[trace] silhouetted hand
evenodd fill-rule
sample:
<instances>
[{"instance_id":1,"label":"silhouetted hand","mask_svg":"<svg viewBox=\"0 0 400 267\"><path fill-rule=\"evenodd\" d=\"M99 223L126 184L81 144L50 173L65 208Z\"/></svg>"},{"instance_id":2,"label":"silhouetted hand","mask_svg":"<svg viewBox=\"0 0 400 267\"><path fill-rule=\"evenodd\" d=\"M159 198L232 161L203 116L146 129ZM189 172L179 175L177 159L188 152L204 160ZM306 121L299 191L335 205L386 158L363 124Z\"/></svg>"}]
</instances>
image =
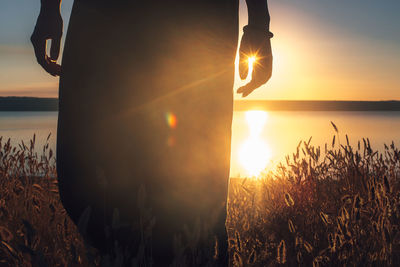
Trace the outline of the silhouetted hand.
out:
<instances>
[{"instance_id":1,"label":"silhouetted hand","mask_svg":"<svg viewBox=\"0 0 400 267\"><path fill-rule=\"evenodd\" d=\"M31 37L31 41L33 45L37 61L48 73L54 76L59 76L61 71L61 66L58 64L56 62L59 56L61 43L61 39L63 30L63 21L60 13L59 6L59 1L58 6L53 3L57 0L51 2L51 6L46 6L46 1L42 1L42 5L40 13L38 17L34 31ZM51 40L50 57L47 55L46 50L47 40Z\"/></svg>"},{"instance_id":2,"label":"silhouetted hand","mask_svg":"<svg viewBox=\"0 0 400 267\"><path fill-rule=\"evenodd\" d=\"M253 64L252 79L249 83L241 87L237 91L237 93L242 94L242 98L247 96L256 89L267 82L270 78L272 74L272 55L270 38L273 36L268 31L264 31L260 29L255 29L248 27L244 32L240 45L239 54L239 73L242 80L248 76L248 60L251 56L257 58Z\"/></svg>"}]
</instances>

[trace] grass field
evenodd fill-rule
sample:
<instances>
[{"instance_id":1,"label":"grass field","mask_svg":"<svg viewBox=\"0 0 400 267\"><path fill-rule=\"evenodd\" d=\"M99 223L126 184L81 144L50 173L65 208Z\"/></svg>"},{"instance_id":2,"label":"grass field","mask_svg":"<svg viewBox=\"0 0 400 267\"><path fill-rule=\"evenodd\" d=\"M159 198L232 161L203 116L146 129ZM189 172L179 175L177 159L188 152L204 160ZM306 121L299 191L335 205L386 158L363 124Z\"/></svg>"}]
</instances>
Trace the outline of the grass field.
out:
<instances>
[{"instance_id":1,"label":"grass field","mask_svg":"<svg viewBox=\"0 0 400 267\"><path fill-rule=\"evenodd\" d=\"M384 151L373 151L367 138L359 141L357 147L351 147L346 136L341 136L333 123L336 133L331 144L321 148L313 146L311 140L300 143L296 151L277 167L277 171L263 173L260 179L231 179L227 226L229 239L232 266L398 266L400 261L400 151L392 144L386 145ZM99 264L100 260L95 251L86 246L61 205L58 195L54 155L47 145L39 156L36 152L34 137L30 144L21 144L17 147L11 146L9 140L0 140L0 266L94 266ZM138 261L138 266L149 266L146 262Z\"/></svg>"}]
</instances>

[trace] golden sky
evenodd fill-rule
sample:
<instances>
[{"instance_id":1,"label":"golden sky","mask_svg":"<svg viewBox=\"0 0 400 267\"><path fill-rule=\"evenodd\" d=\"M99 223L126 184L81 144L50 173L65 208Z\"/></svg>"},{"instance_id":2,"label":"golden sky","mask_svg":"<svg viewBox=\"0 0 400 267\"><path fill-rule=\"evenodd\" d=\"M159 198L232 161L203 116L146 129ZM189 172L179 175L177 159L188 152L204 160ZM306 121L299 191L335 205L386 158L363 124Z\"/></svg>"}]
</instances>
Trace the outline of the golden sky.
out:
<instances>
[{"instance_id":1,"label":"golden sky","mask_svg":"<svg viewBox=\"0 0 400 267\"><path fill-rule=\"evenodd\" d=\"M391 6L399 8L399 3L386 1L387 6L383 6L382 1L353 1L352 6L343 1L318 1L314 0L284 1L270 1L271 30L275 35L272 41L274 60L273 76L269 82L245 99L326 100L384 100L395 99L400 100L400 46L399 32L400 18L392 12L388 12ZM242 9L241 18L241 23L247 23L247 15ZM243 84L236 74L236 87Z\"/></svg>"},{"instance_id":2,"label":"golden sky","mask_svg":"<svg viewBox=\"0 0 400 267\"><path fill-rule=\"evenodd\" d=\"M400 1L396 0L377 1L373 0L336 1L320 0L270 0L271 30L275 35L272 41L274 60L273 78L267 84L258 89L245 99L318 100L400 100L400 34L400 18L397 13L400 8ZM0 95L57 97L57 79L46 74L36 63L29 41L29 36L34 27L34 23L40 7L40 1L24 0L3 0L0 4ZM66 27L71 8L72 0L64 0L62 9ZM241 28L248 22L244 0L241 0L240 19ZM236 76L235 89L245 83ZM235 95L235 99L241 99L240 95Z\"/></svg>"}]
</instances>

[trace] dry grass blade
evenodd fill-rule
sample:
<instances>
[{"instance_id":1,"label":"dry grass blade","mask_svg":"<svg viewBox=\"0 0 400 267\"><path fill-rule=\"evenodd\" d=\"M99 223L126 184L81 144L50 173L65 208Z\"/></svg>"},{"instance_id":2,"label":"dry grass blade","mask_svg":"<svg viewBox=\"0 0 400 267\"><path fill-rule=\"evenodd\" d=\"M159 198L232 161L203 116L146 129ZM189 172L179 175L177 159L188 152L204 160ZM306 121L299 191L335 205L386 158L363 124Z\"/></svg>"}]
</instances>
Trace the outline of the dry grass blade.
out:
<instances>
[{"instance_id":1,"label":"dry grass blade","mask_svg":"<svg viewBox=\"0 0 400 267\"><path fill-rule=\"evenodd\" d=\"M330 122L334 129L336 133L339 133L339 131L336 125L331 121L332 122Z\"/></svg>"},{"instance_id":2,"label":"dry grass blade","mask_svg":"<svg viewBox=\"0 0 400 267\"><path fill-rule=\"evenodd\" d=\"M17 252L11 245L4 241L1 241L1 244L5 247L6 247L9 252L15 257L17 257Z\"/></svg>"},{"instance_id":3,"label":"dry grass blade","mask_svg":"<svg viewBox=\"0 0 400 267\"><path fill-rule=\"evenodd\" d=\"M280 264L285 264L287 259L286 258L286 244L284 240L281 240L281 241L278 247L277 252L277 262Z\"/></svg>"},{"instance_id":4,"label":"dry grass blade","mask_svg":"<svg viewBox=\"0 0 400 267\"><path fill-rule=\"evenodd\" d=\"M248 264L252 264L256 263L257 259L256 251L254 250L255 249L251 250L248 260Z\"/></svg>"},{"instance_id":5,"label":"dry grass blade","mask_svg":"<svg viewBox=\"0 0 400 267\"><path fill-rule=\"evenodd\" d=\"M320 212L320 216L324 224L327 226L329 222L328 221L328 215L322 212Z\"/></svg>"},{"instance_id":6,"label":"dry grass blade","mask_svg":"<svg viewBox=\"0 0 400 267\"><path fill-rule=\"evenodd\" d=\"M306 241L305 240L303 244L304 246L304 247L308 253L311 253L313 249L314 248L310 245L311 244Z\"/></svg>"},{"instance_id":7,"label":"dry grass blade","mask_svg":"<svg viewBox=\"0 0 400 267\"><path fill-rule=\"evenodd\" d=\"M292 220L289 219L288 222L289 231L292 233L295 233L296 229L292 221Z\"/></svg>"},{"instance_id":8,"label":"dry grass blade","mask_svg":"<svg viewBox=\"0 0 400 267\"><path fill-rule=\"evenodd\" d=\"M285 201L287 206L290 207L294 206L294 201L289 193L285 193Z\"/></svg>"}]
</instances>

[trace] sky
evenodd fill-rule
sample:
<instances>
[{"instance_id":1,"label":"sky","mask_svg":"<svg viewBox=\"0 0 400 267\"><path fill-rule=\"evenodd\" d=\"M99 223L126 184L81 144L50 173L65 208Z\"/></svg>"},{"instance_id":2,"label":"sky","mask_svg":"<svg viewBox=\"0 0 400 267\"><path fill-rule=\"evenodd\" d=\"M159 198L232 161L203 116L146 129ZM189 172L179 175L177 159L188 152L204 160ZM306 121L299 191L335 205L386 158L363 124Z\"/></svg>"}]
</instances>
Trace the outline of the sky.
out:
<instances>
[{"instance_id":1,"label":"sky","mask_svg":"<svg viewBox=\"0 0 400 267\"><path fill-rule=\"evenodd\" d=\"M268 0L271 18L271 31L276 35L272 40L274 60L273 76L269 82L252 93L247 99L288 100L400 100L400 15L400 0ZM25 96L58 97L58 80L44 72L36 62L29 40L40 8L40 0L0 0L0 96ZM63 0L62 9L65 33L73 0ZM240 0L240 28L247 24L247 15L244 0ZM236 74L235 89L244 84ZM234 99L243 99L237 93Z\"/></svg>"}]
</instances>

